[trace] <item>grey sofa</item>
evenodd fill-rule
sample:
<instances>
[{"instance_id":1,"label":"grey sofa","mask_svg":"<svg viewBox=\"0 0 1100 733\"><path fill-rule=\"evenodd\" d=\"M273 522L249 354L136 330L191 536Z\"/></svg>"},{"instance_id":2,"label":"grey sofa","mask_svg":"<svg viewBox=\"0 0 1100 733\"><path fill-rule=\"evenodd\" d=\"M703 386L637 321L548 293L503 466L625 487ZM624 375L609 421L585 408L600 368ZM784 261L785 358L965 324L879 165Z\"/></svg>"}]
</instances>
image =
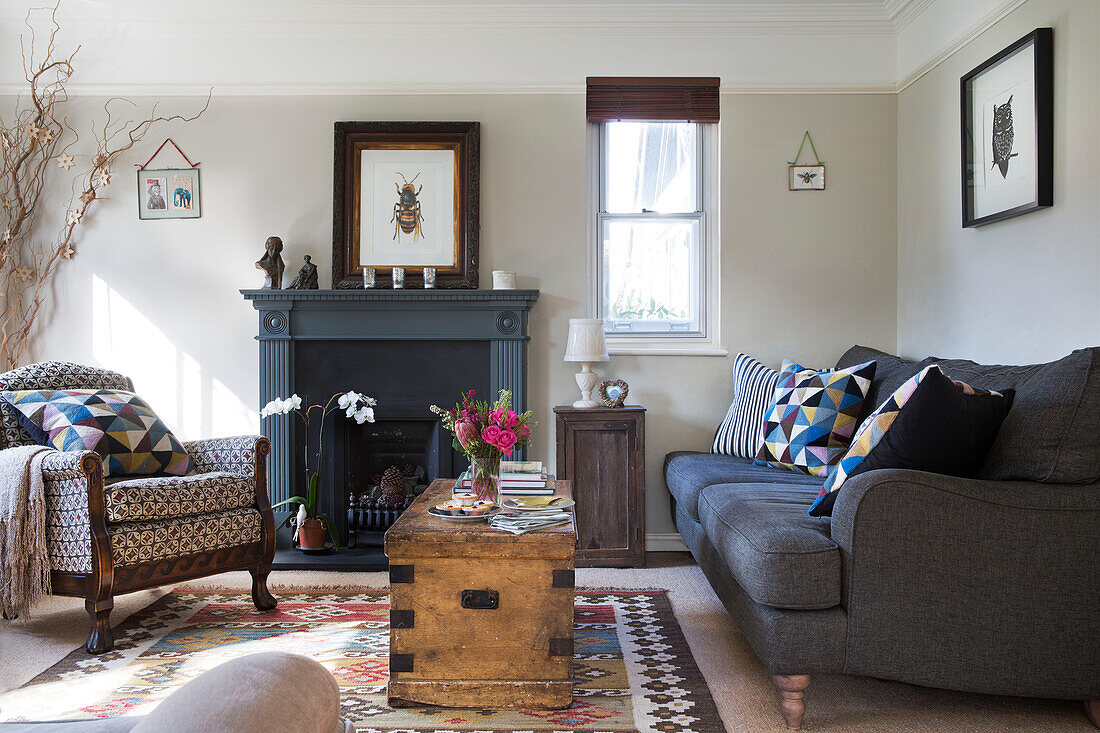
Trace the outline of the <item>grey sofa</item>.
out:
<instances>
[{"instance_id":1,"label":"grey sofa","mask_svg":"<svg viewBox=\"0 0 1100 733\"><path fill-rule=\"evenodd\" d=\"M799 729L805 708L803 696L815 672L863 675L949 689L997 694L1084 700L1093 723L1100 714L1100 435L1100 348L1079 350L1054 363L1024 367L985 366L953 359L908 360L856 345L840 358L838 368L874 359L879 363L866 406L867 413L922 367L938 362L946 374L983 388L1015 388L1015 401L977 478L959 478L907 470L876 470L852 477L841 489L831 518L807 515L822 479L754 465L747 459L704 453L676 452L666 456L665 474L678 530L736 623L776 680L788 728Z\"/></svg>"}]
</instances>

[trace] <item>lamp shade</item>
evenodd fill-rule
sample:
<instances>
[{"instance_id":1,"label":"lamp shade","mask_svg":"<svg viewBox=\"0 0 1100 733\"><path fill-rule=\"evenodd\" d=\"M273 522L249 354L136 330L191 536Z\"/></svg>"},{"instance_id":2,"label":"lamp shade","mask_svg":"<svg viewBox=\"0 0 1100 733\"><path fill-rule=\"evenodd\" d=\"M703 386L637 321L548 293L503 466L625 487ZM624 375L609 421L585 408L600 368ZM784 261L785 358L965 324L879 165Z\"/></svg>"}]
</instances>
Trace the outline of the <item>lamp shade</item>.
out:
<instances>
[{"instance_id":1,"label":"lamp shade","mask_svg":"<svg viewBox=\"0 0 1100 733\"><path fill-rule=\"evenodd\" d=\"M591 363L609 361L604 334L604 321L600 319L570 319L566 352L564 360L568 362L586 362Z\"/></svg>"}]
</instances>

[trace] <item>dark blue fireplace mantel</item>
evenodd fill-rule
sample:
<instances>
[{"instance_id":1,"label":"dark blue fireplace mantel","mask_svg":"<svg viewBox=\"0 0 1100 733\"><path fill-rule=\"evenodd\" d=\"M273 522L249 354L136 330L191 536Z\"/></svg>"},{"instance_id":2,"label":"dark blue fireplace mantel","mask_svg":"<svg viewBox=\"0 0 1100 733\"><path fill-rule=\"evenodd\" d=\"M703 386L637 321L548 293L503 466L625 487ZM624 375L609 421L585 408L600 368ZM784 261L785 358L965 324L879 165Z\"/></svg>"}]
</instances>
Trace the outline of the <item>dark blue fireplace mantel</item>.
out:
<instances>
[{"instance_id":1,"label":"dark blue fireplace mantel","mask_svg":"<svg viewBox=\"0 0 1100 733\"><path fill-rule=\"evenodd\" d=\"M296 346L305 341L478 341L489 343L488 384L492 395L502 388L511 390L517 410L526 410L526 373L529 311L538 297L539 290L381 290L282 290L248 289L240 291L246 300L251 301L259 316L259 402L261 406L277 397L285 397L296 391ZM269 491L273 502L288 498L294 491L294 420L262 420L262 433L272 441L272 452L268 467Z\"/></svg>"}]
</instances>

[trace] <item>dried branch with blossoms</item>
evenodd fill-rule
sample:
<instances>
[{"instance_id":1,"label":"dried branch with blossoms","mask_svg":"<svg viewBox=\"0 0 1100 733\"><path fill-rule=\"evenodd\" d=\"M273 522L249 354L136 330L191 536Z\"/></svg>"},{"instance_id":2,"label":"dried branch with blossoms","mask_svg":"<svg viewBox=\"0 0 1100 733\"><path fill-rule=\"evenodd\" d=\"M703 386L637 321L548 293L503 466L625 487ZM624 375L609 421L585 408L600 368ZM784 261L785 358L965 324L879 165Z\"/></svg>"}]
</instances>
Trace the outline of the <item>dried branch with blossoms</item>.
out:
<instances>
[{"instance_id":1,"label":"dried branch with blossoms","mask_svg":"<svg viewBox=\"0 0 1100 733\"><path fill-rule=\"evenodd\" d=\"M55 42L60 29L56 4L50 13L47 41L41 53L36 52L37 32L31 16L42 8L29 9L25 21L28 30L19 41L29 96L20 100L11 118L0 117L0 280L0 306L0 369L9 369L19 364L26 351L50 283L61 263L74 256L75 234L95 200L104 198L103 189L111 184L117 160L145 137L153 125L177 120L188 123L202 115L210 104L209 94L205 105L195 115L157 115L157 105L142 122L117 118L113 110L120 105L137 106L125 98L110 98L104 105L105 119L101 127L91 126L96 152L89 156L70 154L81 138L61 112L69 98L65 88L73 72L73 60L80 46L67 56L59 56ZM56 232L46 234L48 210L43 194L48 179L56 175L72 175L72 185L64 221ZM80 164L77 175L70 173L79 158L88 157L88 164Z\"/></svg>"}]
</instances>

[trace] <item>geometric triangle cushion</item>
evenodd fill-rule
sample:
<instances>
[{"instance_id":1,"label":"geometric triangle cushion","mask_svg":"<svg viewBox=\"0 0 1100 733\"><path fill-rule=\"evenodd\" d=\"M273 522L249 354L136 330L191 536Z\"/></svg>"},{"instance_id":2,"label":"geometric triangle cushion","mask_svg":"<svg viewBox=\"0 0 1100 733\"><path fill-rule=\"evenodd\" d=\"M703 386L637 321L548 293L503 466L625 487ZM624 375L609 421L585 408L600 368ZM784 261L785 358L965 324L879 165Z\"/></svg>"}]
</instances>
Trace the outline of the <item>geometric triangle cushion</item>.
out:
<instances>
[{"instance_id":1,"label":"geometric triangle cushion","mask_svg":"<svg viewBox=\"0 0 1100 733\"><path fill-rule=\"evenodd\" d=\"M784 359L771 404L765 414L763 442L753 463L824 477L845 453L857 426L875 372L876 362L872 361L843 369L831 370L813 370Z\"/></svg>"},{"instance_id":2,"label":"geometric triangle cushion","mask_svg":"<svg viewBox=\"0 0 1100 733\"><path fill-rule=\"evenodd\" d=\"M20 422L38 444L52 446L60 451L91 450L102 456L105 476L166 474L185 475L190 469L190 458L180 442L148 405L133 392L115 390L72 389L68 390L25 390L0 392L0 397L15 409Z\"/></svg>"},{"instance_id":3,"label":"geometric triangle cushion","mask_svg":"<svg viewBox=\"0 0 1100 733\"><path fill-rule=\"evenodd\" d=\"M885 468L907 469L956 476L972 476L983 461L1012 405L1015 390L1009 389L999 392L977 388L944 375L938 364L931 364L905 382L865 419L856 432L850 447L827 479L808 513L812 516L830 516L839 491L849 478L868 471Z\"/></svg>"}]
</instances>

